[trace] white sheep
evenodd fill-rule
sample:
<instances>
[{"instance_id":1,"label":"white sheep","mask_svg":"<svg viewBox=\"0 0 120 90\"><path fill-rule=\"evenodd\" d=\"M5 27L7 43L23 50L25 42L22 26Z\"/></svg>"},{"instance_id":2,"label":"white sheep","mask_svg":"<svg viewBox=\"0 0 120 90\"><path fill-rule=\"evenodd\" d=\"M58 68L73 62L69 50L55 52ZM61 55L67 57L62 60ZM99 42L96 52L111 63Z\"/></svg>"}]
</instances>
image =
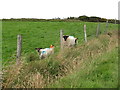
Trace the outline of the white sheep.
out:
<instances>
[{"instance_id":1,"label":"white sheep","mask_svg":"<svg viewBox=\"0 0 120 90\"><path fill-rule=\"evenodd\" d=\"M54 53L54 45L51 45L50 48L44 48L46 49L39 48L35 48L39 54L39 58L42 59L47 57Z\"/></svg>"},{"instance_id":2,"label":"white sheep","mask_svg":"<svg viewBox=\"0 0 120 90\"><path fill-rule=\"evenodd\" d=\"M78 38L76 38L73 36L63 35L63 42L64 46L76 46L74 45L78 44Z\"/></svg>"}]
</instances>

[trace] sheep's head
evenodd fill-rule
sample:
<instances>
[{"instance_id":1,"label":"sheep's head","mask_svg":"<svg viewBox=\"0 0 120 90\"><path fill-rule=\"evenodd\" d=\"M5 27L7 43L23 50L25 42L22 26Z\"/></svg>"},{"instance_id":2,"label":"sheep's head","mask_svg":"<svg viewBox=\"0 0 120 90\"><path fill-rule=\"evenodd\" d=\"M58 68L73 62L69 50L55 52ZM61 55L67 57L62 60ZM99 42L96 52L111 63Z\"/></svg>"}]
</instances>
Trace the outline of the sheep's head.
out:
<instances>
[{"instance_id":1,"label":"sheep's head","mask_svg":"<svg viewBox=\"0 0 120 90\"><path fill-rule=\"evenodd\" d=\"M66 41L69 36L67 35L63 35L64 40Z\"/></svg>"},{"instance_id":2,"label":"sheep's head","mask_svg":"<svg viewBox=\"0 0 120 90\"><path fill-rule=\"evenodd\" d=\"M35 48L36 51L39 52L41 51L39 50L43 48Z\"/></svg>"}]
</instances>

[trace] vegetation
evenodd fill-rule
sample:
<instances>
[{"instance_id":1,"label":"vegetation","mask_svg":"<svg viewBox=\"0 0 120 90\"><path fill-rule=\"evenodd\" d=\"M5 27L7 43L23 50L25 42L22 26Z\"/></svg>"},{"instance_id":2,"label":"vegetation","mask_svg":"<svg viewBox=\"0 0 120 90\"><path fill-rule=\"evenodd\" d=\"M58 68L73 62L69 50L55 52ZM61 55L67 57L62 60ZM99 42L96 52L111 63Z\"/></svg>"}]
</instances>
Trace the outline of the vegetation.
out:
<instances>
[{"instance_id":1,"label":"vegetation","mask_svg":"<svg viewBox=\"0 0 120 90\"><path fill-rule=\"evenodd\" d=\"M87 45L82 49L86 49L84 51L81 49L77 49L81 51L78 51L77 50L76 54L79 52L79 56L78 54L77 57L79 63L80 63L76 69L75 67L74 71L71 71L71 73L65 76L53 83L47 86L47 87L54 88L117 88L118 86L118 44L116 40L113 46L110 39L110 42L109 39L105 36L100 36L98 40L94 40L87 43ZM81 54L80 52L81 52L86 55L81 55ZM103 37L106 38L103 42ZM89 55L90 52L94 54ZM113 41L115 39L114 37ZM100 43L99 41L100 39ZM92 42L92 46L91 44ZM109 42L109 46L108 44ZM113 36L112 37L113 39Z\"/></svg>"},{"instance_id":2,"label":"vegetation","mask_svg":"<svg viewBox=\"0 0 120 90\"><path fill-rule=\"evenodd\" d=\"M36 61L31 61L27 63L23 61L27 59L23 57L20 65L19 66L13 65L5 70L4 71L4 77L3 84L4 88L7 87L13 88L17 87L26 88L42 88L46 87L59 88L105 88L116 88L117 86L118 80L117 82L118 76L118 56L117 52L118 48L117 36L117 32L112 32L112 36L106 35L101 35L97 38L91 40L85 44L82 44L74 48L68 48L63 51L65 52L60 52L46 59L42 60L38 60L38 58L33 55L32 55L35 60ZM30 56L27 57L31 57L31 54Z\"/></svg>"},{"instance_id":3,"label":"vegetation","mask_svg":"<svg viewBox=\"0 0 120 90\"><path fill-rule=\"evenodd\" d=\"M36 22L41 21L42 22L46 22L51 21L49 22L53 21L51 22L57 22L55 21L60 22L64 22L62 21L66 22L70 22L71 20L71 22L76 21L74 22L79 21L77 22L81 21L92 22L106 22L108 20L109 23L115 23L116 20L116 24L120 24L119 20L112 19L108 19L94 16L89 17L85 15L77 17L70 17L62 19L61 20L58 16L58 18L48 19L44 19L30 18L15 18L7 19L3 19L3 21L32 21Z\"/></svg>"},{"instance_id":4,"label":"vegetation","mask_svg":"<svg viewBox=\"0 0 120 90\"><path fill-rule=\"evenodd\" d=\"M106 23L101 23L100 26L101 35L97 38L95 37L96 35L96 30L98 23L88 22L37 22L25 21L27 22L19 21L3 21L2 41L3 55L3 66L4 64L3 71L3 87L6 88L6 87L13 88L29 88L36 88L53 87L53 88L57 87L72 88L70 87L79 88L90 88L88 87L93 88L117 87L117 81L118 76L117 71L118 53L117 55L118 48L117 35L118 25L109 23L108 28L108 33L105 34L104 32L106 29ZM76 47L72 48L67 48L62 52L59 50L60 46L59 33L60 29L63 29L65 35L72 35L79 38L79 43ZM36 46L37 47L45 48L52 44L56 45L55 46L55 54L43 60L39 60L37 53L35 50ZM16 45L17 35L21 34L23 39L22 48L22 54L21 61L20 65L13 64L15 63L16 55ZM83 27L85 23L87 26L87 32L88 42L84 44L84 38ZM74 81L74 83L69 81Z\"/></svg>"},{"instance_id":5,"label":"vegetation","mask_svg":"<svg viewBox=\"0 0 120 90\"><path fill-rule=\"evenodd\" d=\"M66 76L58 80L50 85L49 85L46 87L53 88L117 88L118 82L118 65L117 67L118 61L118 56L117 49L114 49L110 52L108 52L103 55L102 55L97 58L92 60L90 59L81 64L80 68L76 70L69 75Z\"/></svg>"},{"instance_id":6,"label":"vegetation","mask_svg":"<svg viewBox=\"0 0 120 90\"><path fill-rule=\"evenodd\" d=\"M55 52L58 52L60 47L59 33L62 28L64 30L64 35L72 35L76 37L78 37L79 41L79 45L80 44L84 42L84 38L83 27L85 23L87 26L87 33L88 39L95 37L96 33L96 31L98 23L82 22L16 22L18 21L11 22L7 21L3 21L3 27L2 25L3 30L2 31L2 44L3 52L2 53L3 57L3 64L8 64L9 61L15 61L16 55L16 51L17 35L20 34L22 35L22 56L24 56L26 54L35 53L37 54L34 48L40 47L38 48L44 48L48 47L52 44L53 44L57 47L55 47ZM108 30L117 30L118 26L117 24L109 24L108 26ZM101 33L105 33L104 32L106 28L106 23L101 23L100 28Z\"/></svg>"}]
</instances>

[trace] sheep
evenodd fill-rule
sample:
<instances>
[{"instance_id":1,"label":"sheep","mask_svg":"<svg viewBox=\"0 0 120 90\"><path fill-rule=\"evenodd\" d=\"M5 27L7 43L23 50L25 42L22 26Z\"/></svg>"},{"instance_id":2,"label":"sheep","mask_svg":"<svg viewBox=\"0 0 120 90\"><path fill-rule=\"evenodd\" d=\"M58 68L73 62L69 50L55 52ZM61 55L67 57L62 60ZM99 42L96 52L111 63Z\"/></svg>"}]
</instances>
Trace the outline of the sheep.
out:
<instances>
[{"instance_id":1,"label":"sheep","mask_svg":"<svg viewBox=\"0 0 120 90\"><path fill-rule=\"evenodd\" d=\"M54 45L51 45L50 48L44 48L46 49L40 48L35 48L39 55L39 59L42 59L47 57L51 55L52 54L54 54Z\"/></svg>"},{"instance_id":2,"label":"sheep","mask_svg":"<svg viewBox=\"0 0 120 90\"><path fill-rule=\"evenodd\" d=\"M64 46L74 46L78 44L78 38L76 38L73 36L63 35L63 42Z\"/></svg>"}]
</instances>

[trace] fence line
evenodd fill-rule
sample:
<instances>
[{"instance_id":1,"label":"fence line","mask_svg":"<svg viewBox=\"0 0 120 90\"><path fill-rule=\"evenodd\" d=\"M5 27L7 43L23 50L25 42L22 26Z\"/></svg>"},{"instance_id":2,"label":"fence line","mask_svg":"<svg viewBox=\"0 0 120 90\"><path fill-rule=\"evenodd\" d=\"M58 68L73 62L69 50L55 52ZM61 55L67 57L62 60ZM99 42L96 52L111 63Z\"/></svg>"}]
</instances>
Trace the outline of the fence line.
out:
<instances>
[{"instance_id":1,"label":"fence line","mask_svg":"<svg viewBox=\"0 0 120 90\"><path fill-rule=\"evenodd\" d=\"M16 60L16 64L19 64L20 62L21 51L22 45L22 36L21 35L17 35L17 53Z\"/></svg>"},{"instance_id":2,"label":"fence line","mask_svg":"<svg viewBox=\"0 0 120 90\"><path fill-rule=\"evenodd\" d=\"M22 43L22 36L21 35L17 35L17 49L16 60L16 64L19 64L20 62L21 57ZM64 48L64 46L63 43L64 45L63 40L63 30L60 30L60 48L62 52ZM87 37L86 29L87 27L85 23L84 25L84 38L85 42L88 42ZM100 33L100 23L98 23L96 32L96 36L97 38ZM107 32L108 26L108 19L106 22L106 27L105 32Z\"/></svg>"}]
</instances>

